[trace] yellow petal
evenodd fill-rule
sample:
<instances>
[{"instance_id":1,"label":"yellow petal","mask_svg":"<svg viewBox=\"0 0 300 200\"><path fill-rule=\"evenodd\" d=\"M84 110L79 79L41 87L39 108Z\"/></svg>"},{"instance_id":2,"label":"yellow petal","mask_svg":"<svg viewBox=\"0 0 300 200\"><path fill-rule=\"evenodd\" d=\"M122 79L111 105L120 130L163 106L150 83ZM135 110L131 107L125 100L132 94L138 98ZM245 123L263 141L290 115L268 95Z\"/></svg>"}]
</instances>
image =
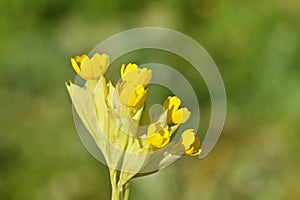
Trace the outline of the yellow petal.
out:
<instances>
[{"instance_id":1,"label":"yellow petal","mask_svg":"<svg viewBox=\"0 0 300 200\"><path fill-rule=\"evenodd\" d=\"M74 58L71 58L71 62L72 66L76 73L79 73L80 71L80 69L77 63Z\"/></svg>"},{"instance_id":2,"label":"yellow petal","mask_svg":"<svg viewBox=\"0 0 300 200\"><path fill-rule=\"evenodd\" d=\"M178 97L174 96L173 97L169 96L165 101L164 104L164 108L169 110L173 109L177 110L179 107L181 103L181 101Z\"/></svg>"},{"instance_id":3,"label":"yellow petal","mask_svg":"<svg viewBox=\"0 0 300 200\"><path fill-rule=\"evenodd\" d=\"M84 55L80 56L75 56L75 58L71 58L71 63L76 73L79 73L80 71L81 65L83 61L83 60L88 59L88 56L87 55Z\"/></svg>"},{"instance_id":4,"label":"yellow petal","mask_svg":"<svg viewBox=\"0 0 300 200\"><path fill-rule=\"evenodd\" d=\"M170 137L164 137L164 133L158 133L154 135L149 137L149 140L151 144L152 145L157 148L162 148L168 144L170 140ZM165 129L163 129L163 132L167 132L167 130Z\"/></svg>"},{"instance_id":5,"label":"yellow petal","mask_svg":"<svg viewBox=\"0 0 300 200\"><path fill-rule=\"evenodd\" d=\"M79 56L75 56L75 60L80 67L80 64L84 61L82 60L88 59L88 56L84 54L85 55Z\"/></svg>"},{"instance_id":6,"label":"yellow petal","mask_svg":"<svg viewBox=\"0 0 300 200\"><path fill-rule=\"evenodd\" d=\"M181 109L180 109L176 111L173 110L172 115L172 122L175 124L181 124L186 122L189 118L191 113L190 112L187 108L183 108Z\"/></svg>"},{"instance_id":7,"label":"yellow petal","mask_svg":"<svg viewBox=\"0 0 300 200\"><path fill-rule=\"evenodd\" d=\"M193 154L194 150L194 147L191 147L184 152L188 155L189 155Z\"/></svg>"},{"instance_id":8,"label":"yellow petal","mask_svg":"<svg viewBox=\"0 0 300 200\"><path fill-rule=\"evenodd\" d=\"M185 131L184 131L181 136L182 140L182 145L186 148L184 149L189 149L192 144L194 143L195 139L194 131L193 129L189 129Z\"/></svg>"},{"instance_id":9,"label":"yellow petal","mask_svg":"<svg viewBox=\"0 0 300 200\"><path fill-rule=\"evenodd\" d=\"M93 69L93 71L97 71L97 73L99 73L103 75L107 70L109 63L109 59L108 55L104 53L105 54L101 54L95 53L97 54L94 54L90 60L91 60L91 67L96 69Z\"/></svg>"},{"instance_id":10,"label":"yellow petal","mask_svg":"<svg viewBox=\"0 0 300 200\"><path fill-rule=\"evenodd\" d=\"M145 86L148 85L152 77L152 71L146 68L132 68L132 69L126 72L122 78L123 81L130 82L134 83L136 86L141 85Z\"/></svg>"},{"instance_id":11,"label":"yellow petal","mask_svg":"<svg viewBox=\"0 0 300 200\"><path fill-rule=\"evenodd\" d=\"M143 86L138 86L140 87L136 88L134 94L131 96L130 101L130 107L134 107L139 104L139 103L144 101L146 97L147 92Z\"/></svg>"},{"instance_id":12,"label":"yellow petal","mask_svg":"<svg viewBox=\"0 0 300 200\"><path fill-rule=\"evenodd\" d=\"M126 65L124 63L121 67L121 78L123 78L127 72L132 71L130 70L135 69L139 67L135 64L130 63Z\"/></svg>"},{"instance_id":13,"label":"yellow petal","mask_svg":"<svg viewBox=\"0 0 300 200\"><path fill-rule=\"evenodd\" d=\"M185 123L189 118L191 114L191 112L186 108L182 108L181 111L182 109L181 122L179 123Z\"/></svg>"}]
</instances>

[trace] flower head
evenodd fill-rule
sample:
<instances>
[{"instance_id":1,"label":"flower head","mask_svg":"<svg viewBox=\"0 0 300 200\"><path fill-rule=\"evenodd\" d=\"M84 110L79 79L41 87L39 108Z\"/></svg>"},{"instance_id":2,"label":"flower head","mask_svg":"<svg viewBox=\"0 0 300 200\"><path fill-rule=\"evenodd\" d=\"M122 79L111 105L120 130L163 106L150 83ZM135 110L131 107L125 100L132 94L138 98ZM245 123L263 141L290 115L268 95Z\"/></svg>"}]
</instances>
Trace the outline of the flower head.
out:
<instances>
[{"instance_id":1,"label":"flower head","mask_svg":"<svg viewBox=\"0 0 300 200\"><path fill-rule=\"evenodd\" d=\"M169 143L170 139L170 134L168 130L169 129L164 128L160 122L158 122L151 124L148 128L148 133L147 131L148 137L148 139L152 146L156 147L157 148L161 148L165 146Z\"/></svg>"},{"instance_id":2,"label":"flower head","mask_svg":"<svg viewBox=\"0 0 300 200\"><path fill-rule=\"evenodd\" d=\"M186 108L179 108L181 103L181 101L178 97L174 96L170 96L165 100L164 104L164 108L168 111L168 117L167 119L169 124L181 124L186 122L189 118L191 114L189 110Z\"/></svg>"},{"instance_id":3,"label":"flower head","mask_svg":"<svg viewBox=\"0 0 300 200\"><path fill-rule=\"evenodd\" d=\"M146 68L140 68L135 64L130 63L127 65L123 64L121 68L121 81L118 82L116 86L117 92L117 94L121 102L125 105L129 107L135 107L143 103L146 98L147 92L147 87L151 79L152 75L152 71Z\"/></svg>"},{"instance_id":4,"label":"flower head","mask_svg":"<svg viewBox=\"0 0 300 200\"><path fill-rule=\"evenodd\" d=\"M181 143L183 146L187 155L196 156L200 154L201 152L200 145L200 141L199 139L195 134L193 129L189 129L185 131L184 131L181 136Z\"/></svg>"},{"instance_id":5,"label":"flower head","mask_svg":"<svg viewBox=\"0 0 300 200\"><path fill-rule=\"evenodd\" d=\"M99 79L101 75L104 75L107 70L109 63L109 58L107 54L100 54L96 53L90 59L87 55L77 56L73 57L75 58L71 58L71 63L76 73L84 79L87 80L95 80Z\"/></svg>"}]
</instances>

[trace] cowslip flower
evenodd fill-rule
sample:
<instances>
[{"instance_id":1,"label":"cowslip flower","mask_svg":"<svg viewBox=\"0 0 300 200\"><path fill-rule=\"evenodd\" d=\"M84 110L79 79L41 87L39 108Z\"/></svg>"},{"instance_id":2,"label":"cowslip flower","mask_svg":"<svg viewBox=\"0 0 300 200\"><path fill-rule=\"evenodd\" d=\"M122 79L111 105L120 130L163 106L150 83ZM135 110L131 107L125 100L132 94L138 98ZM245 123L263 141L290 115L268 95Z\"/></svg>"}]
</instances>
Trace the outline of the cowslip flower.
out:
<instances>
[{"instance_id":1,"label":"cowslip flower","mask_svg":"<svg viewBox=\"0 0 300 200\"><path fill-rule=\"evenodd\" d=\"M101 54L95 53L91 59L86 55L79 56L75 56L75 58L71 58L71 62L73 67L77 74L83 78L83 79L90 80L90 79L95 80L99 79L101 75L105 73L107 70L109 62L109 57L105 54Z\"/></svg>"},{"instance_id":2,"label":"cowslip flower","mask_svg":"<svg viewBox=\"0 0 300 200\"><path fill-rule=\"evenodd\" d=\"M179 108L181 101L178 97L174 96L173 97L169 97L165 100L164 104L164 108L168 110L168 122L170 123L177 124L181 124L186 122L189 118L191 113L190 112L187 108Z\"/></svg>"},{"instance_id":3,"label":"cowslip flower","mask_svg":"<svg viewBox=\"0 0 300 200\"><path fill-rule=\"evenodd\" d=\"M85 80L85 84L81 86L72 83L66 84L66 86L77 114L85 127L95 142L102 154L109 169L112 189L112 200L119 200L128 199L129 195L129 181L133 178L153 173L167 166L183 155L197 156L201 153L200 144L200 140L195 134L193 129L189 129L183 132L179 141L172 141L172 136L181 124L185 123L189 119L191 112L186 108L181 108L181 101L178 97L174 96L167 97L163 104L163 111L153 118L148 125L142 127L141 122L147 111L146 106L146 101L148 90L148 86L152 77L152 70L145 68L140 68L137 64L131 63L122 65L120 71L120 79L115 85L105 78L105 73L109 65L109 56L106 54L94 54L90 59L87 55L77 56L71 59L71 63L76 73Z\"/></svg>"},{"instance_id":4,"label":"cowslip flower","mask_svg":"<svg viewBox=\"0 0 300 200\"><path fill-rule=\"evenodd\" d=\"M152 146L159 148L161 148L165 146L169 143L170 139L170 134L168 129L167 128L163 128L161 123L159 122L158 122L150 125L148 129L148 139Z\"/></svg>"},{"instance_id":5,"label":"cowslip flower","mask_svg":"<svg viewBox=\"0 0 300 200\"><path fill-rule=\"evenodd\" d=\"M117 91L117 93L121 102L125 105L129 107L135 107L140 104L143 103L146 98L147 92L147 86L149 83L151 79L152 73L152 71L145 68L141 69L135 64L130 63L127 65L123 64L121 68L121 77L122 81L117 83L116 87Z\"/></svg>"},{"instance_id":6,"label":"cowslip flower","mask_svg":"<svg viewBox=\"0 0 300 200\"><path fill-rule=\"evenodd\" d=\"M200 141L198 137L196 137L193 129L189 129L185 131L184 131L181 136L181 142L184 147L185 151L186 154L194 156L199 155L201 152L200 145Z\"/></svg>"}]
</instances>

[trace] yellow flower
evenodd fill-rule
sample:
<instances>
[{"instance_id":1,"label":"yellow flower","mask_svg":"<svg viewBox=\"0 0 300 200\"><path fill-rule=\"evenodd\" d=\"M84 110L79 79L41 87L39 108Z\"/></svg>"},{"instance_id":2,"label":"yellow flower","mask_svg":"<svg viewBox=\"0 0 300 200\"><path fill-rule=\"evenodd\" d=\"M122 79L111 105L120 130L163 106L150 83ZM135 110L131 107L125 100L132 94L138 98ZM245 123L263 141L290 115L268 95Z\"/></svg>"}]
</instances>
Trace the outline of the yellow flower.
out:
<instances>
[{"instance_id":1,"label":"yellow flower","mask_svg":"<svg viewBox=\"0 0 300 200\"><path fill-rule=\"evenodd\" d=\"M165 128L163 128L161 123L159 122L151 124L148 128L148 133L147 131L148 137L148 139L152 146L156 147L157 148L161 148L165 146L169 143L170 139L170 135L169 131Z\"/></svg>"},{"instance_id":2,"label":"yellow flower","mask_svg":"<svg viewBox=\"0 0 300 200\"><path fill-rule=\"evenodd\" d=\"M181 103L181 101L178 97L174 96L173 97L169 96L165 101L164 104L164 108L168 111L168 115L167 120L169 124L181 124L186 122L189 118L191 114L189 110L186 108L179 108Z\"/></svg>"},{"instance_id":3,"label":"yellow flower","mask_svg":"<svg viewBox=\"0 0 300 200\"><path fill-rule=\"evenodd\" d=\"M96 53L90 58L86 55L79 56L75 56L75 58L71 58L71 63L76 73L84 79L87 80L95 80L99 79L101 75L104 75L107 70L109 63L109 58L107 54L100 54Z\"/></svg>"},{"instance_id":4,"label":"yellow flower","mask_svg":"<svg viewBox=\"0 0 300 200\"><path fill-rule=\"evenodd\" d=\"M200 141L199 139L195 134L193 129L189 129L185 131L184 131L181 136L181 144L184 146L185 152L187 155L196 156L200 154L201 152L200 145Z\"/></svg>"},{"instance_id":5,"label":"yellow flower","mask_svg":"<svg viewBox=\"0 0 300 200\"><path fill-rule=\"evenodd\" d=\"M122 81L118 82L116 86L117 94L121 102L125 105L129 107L135 107L142 104L146 98L147 94L147 87L152 77L152 71L148 69L144 68L140 68L135 64L129 63L126 67L124 63L121 68L121 75Z\"/></svg>"}]
</instances>

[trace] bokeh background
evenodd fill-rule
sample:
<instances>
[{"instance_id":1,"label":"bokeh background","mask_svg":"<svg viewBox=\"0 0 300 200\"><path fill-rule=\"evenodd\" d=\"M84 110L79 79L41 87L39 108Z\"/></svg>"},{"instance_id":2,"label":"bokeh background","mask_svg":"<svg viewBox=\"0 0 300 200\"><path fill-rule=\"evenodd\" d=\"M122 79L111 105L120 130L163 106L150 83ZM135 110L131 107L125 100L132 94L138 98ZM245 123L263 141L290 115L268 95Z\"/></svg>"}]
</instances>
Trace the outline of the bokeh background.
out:
<instances>
[{"instance_id":1,"label":"bokeh background","mask_svg":"<svg viewBox=\"0 0 300 200\"><path fill-rule=\"evenodd\" d=\"M264 200L300 199L300 143L300 103L300 2L296 0L230 1L223 0L149 1L129 0L125 1L33 0L0 0L0 101L1 105L0 118L0 200L53 200L110 199L110 183L107 169L90 155L83 146L76 132L73 121L70 101L64 85L65 81L74 80L75 75L69 62L70 57L89 52L100 42L113 34L132 28L146 26L158 26L174 29L189 35L205 47L217 64L224 80L228 99L228 109L226 123L221 138L211 154L203 160L184 158L159 173L132 181L131 200L183 200L247 199ZM206 91L199 86L198 94L205 118L209 119L210 102ZM203 120L204 124L200 128L205 130L207 120Z\"/></svg>"}]
</instances>

